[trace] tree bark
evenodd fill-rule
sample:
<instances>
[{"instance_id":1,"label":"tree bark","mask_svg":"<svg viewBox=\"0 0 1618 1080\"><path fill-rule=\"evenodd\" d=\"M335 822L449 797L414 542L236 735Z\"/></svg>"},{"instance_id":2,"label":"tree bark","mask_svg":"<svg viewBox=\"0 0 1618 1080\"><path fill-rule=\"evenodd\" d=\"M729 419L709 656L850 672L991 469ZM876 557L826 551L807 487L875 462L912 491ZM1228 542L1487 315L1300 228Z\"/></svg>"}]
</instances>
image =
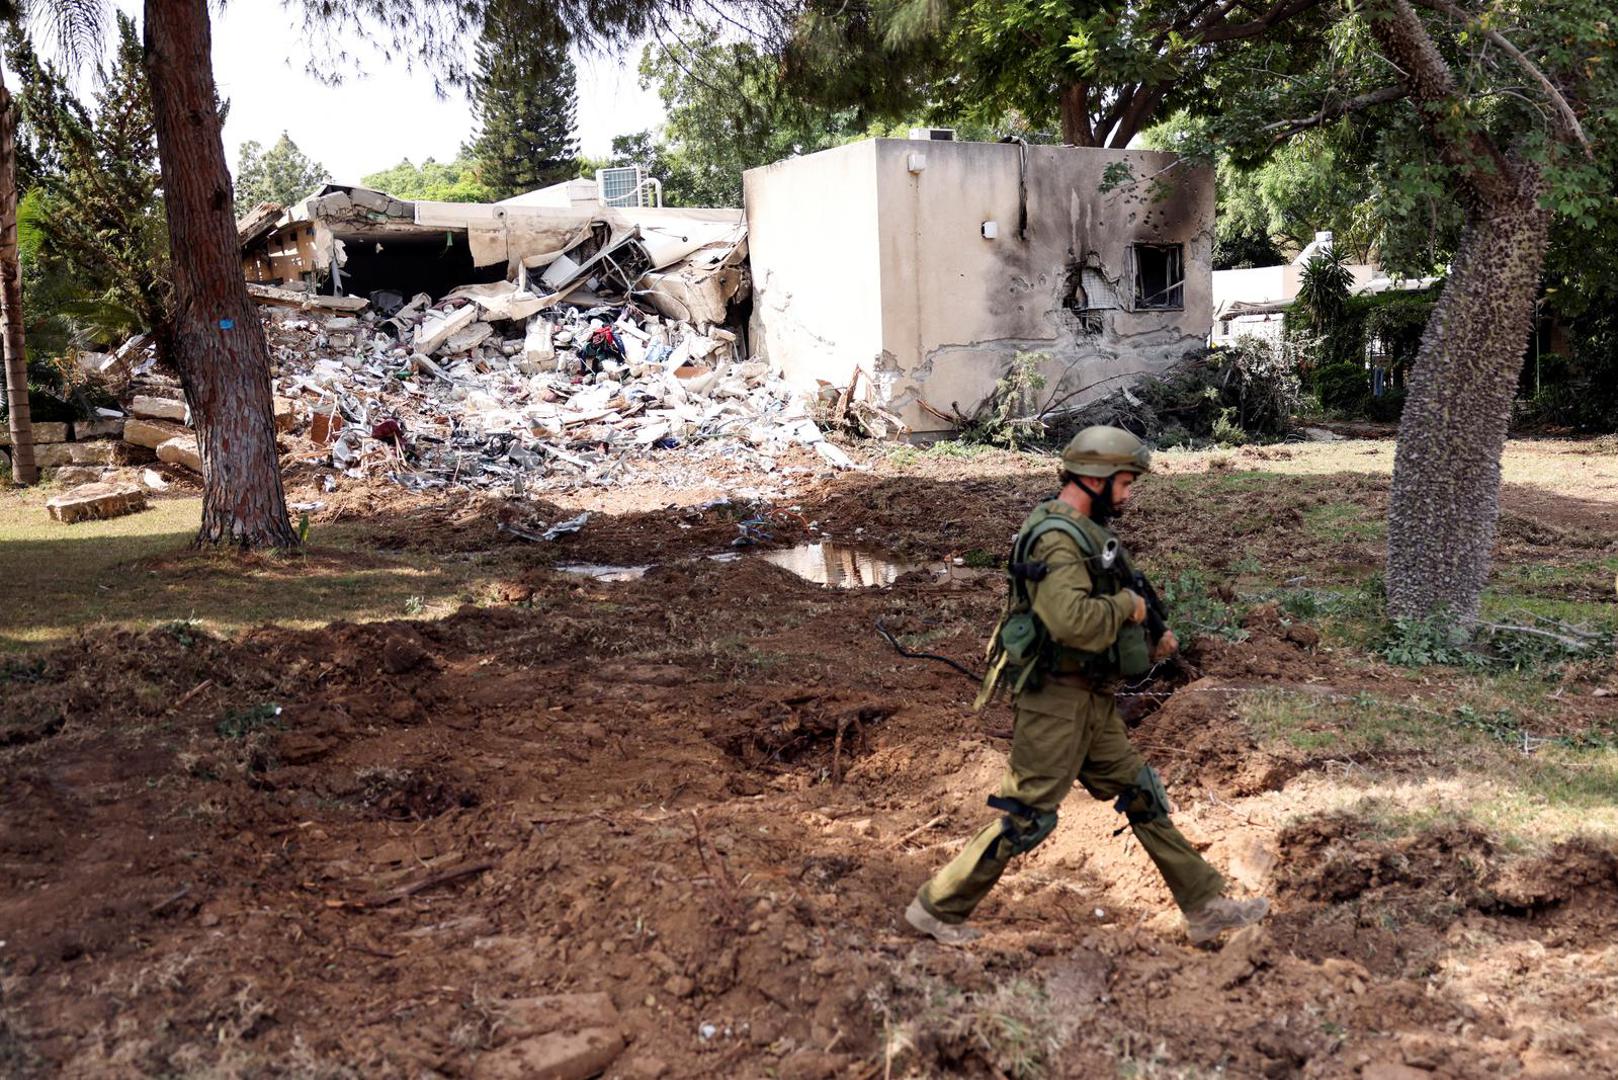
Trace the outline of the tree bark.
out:
<instances>
[{"instance_id":1,"label":"tree bark","mask_svg":"<svg viewBox=\"0 0 1618 1080\"><path fill-rule=\"evenodd\" d=\"M1539 168L1504 152L1480 129L1457 128L1452 122L1458 90L1455 75L1407 0L1375 0L1368 24L1444 159L1454 167L1466 217L1460 244L1442 295L1427 323L1411 374L1399 432L1390 500L1386 583L1389 614L1396 618L1451 617L1465 627L1478 618L1498 521L1501 465L1511 409L1532 326L1533 309L1548 243L1551 215L1541 204L1544 183Z\"/></svg>"},{"instance_id":2,"label":"tree bark","mask_svg":"<svg viewBox=\"0 0 1618 1080\"><path fill-rule=\"evenodd\" d=\"M3 324L3 351L9 427L12 483L21 485L34 484L38 478L29 405L17 223L18 197L16 167L16 111L12 98L0 72L0 320Z\"/></svg>"},{"instance_id":3,"label":"tree bark","mask_svg":"<svg viewBox=\"0 0 1618 1080\"><path fill-rule=\"evenodd\" d=\"M1501 465L1511 408L1532 327L1534 302L1548 244L1550 216L1539 204L1538 185L1528 182L1518 201L1470 212L1452 270L1426 328L1408 385L1398 438L1390 502L1386 577L1389 615L1400 619L1449 615L1466 626L1478 617L1498 523Z\"/></svg>"},{"instance_id":4,"label":"tree bark","mask_svg":"<svg viewBox=\"0 0 1618 1080\"><path fill-rule=\"evenodd\" d=\"M1089 85L1084 82L1077 82L1063 90L1060 100L1060 115L1063 144L1079 147L1093 147L1098 144L1089 113Z\"/></svg>"},{"instance_id":5,"label":"tree bark","mask_svg":"<svg viewBox=\"0 0 1618 1080\"><path fill-rule=\"evenodd\" d=\"M267 345L257 310L246 289L233 213L232 188L224 151L211 58L211 36L207 0L145 0L145 64L152 96L171 248L175 310L168 329L170 354L178 367L196 426L203 468L204 500L198 545L230 543L242 547L295 547L299 542L287 514L275 440Z\"/></svg>"}]
</instances>

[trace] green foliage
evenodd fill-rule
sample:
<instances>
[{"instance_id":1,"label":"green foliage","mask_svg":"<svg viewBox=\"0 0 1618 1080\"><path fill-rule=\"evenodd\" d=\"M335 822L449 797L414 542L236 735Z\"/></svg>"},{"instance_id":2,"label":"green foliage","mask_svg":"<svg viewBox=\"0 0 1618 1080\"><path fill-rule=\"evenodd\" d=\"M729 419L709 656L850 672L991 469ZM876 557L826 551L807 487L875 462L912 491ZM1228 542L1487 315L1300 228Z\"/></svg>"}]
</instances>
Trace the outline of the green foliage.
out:
<instances>
[{"instance_id":1,"label":"green foliage","mask_svg":"<svg viewBox=\"0 0 1618 1080\"><path fill-rule=\"evenodd\" d=\"M289 206L308 196L330 180L330 174L323 166L306 156L284 130L277 141L267 151L259 142L250 140L242 144L235 176L235 203L238 216L248 212L261 203L268 202Z\"/></svg>"},{"instance_id":2,"label":"green foliage","mask_svg":"<svg viewBox=\"0 0 1618 1080\"><path fill-rule=\"evenodd\" d=\"M1168 620L1177 637L1187 642L1198 636L1212 635L1233 641L1245 640L1248 635L1242 627L1234 605L1213 594L1204 575L1200 570L1188 570L1171 579L1155 584L1168 612Z\"/></svg>"},{"instance_id":3,"label":"green foliage","mask_svg":"<svg viewBox=\"0 0 1618 1080\"><path fill-rule=\"evenodd\" d=\"M1481 666L1481 655L1468 645L1468 634L1451 617L1440 615L1425 619L1395 619L1388 624L1380 641L1376 642L1376 652L1390 663L1408 667L1436 665L1473 667Z\"/></svg>"},{"instance_id":4,"label":"green foliage","mask_svg":"<svg viewBox=\"0 0 1618 1080\"><path fill-rule=\"evenodd\" d=\"M480 129L478 136L463 149L463 156L476 160L479 179L497 201L547 186L577 175L577 145L572 135L576 111L576 74L565 34L538 32L506 5L494 5L487 15L475 55L476 70L472 85Z\"/></svg>"},{"instance_id":5,"label":"green foliage","mask_svg":"<svg viewBox=\"0 0 1618 1080\"><path fill-rule=\"evenodd\" d=\"M1312 387L1323 409L1334 412L1353 415L1363 412L1371 398L1370 375L1363 363L1344 362L1325 365L1313 371L1311 381Z\"/></svg>"},{"instance_id":6,"label":"green foliage","mask_svg":"<svg viewBox=\"0 0 1618 1080\"><path fill-rule=\"evenodd\" d=\"M989 395L970 415L961 415L958 419L958 437L962 442L986 444L1014 449L1041 443L1046 435L1042 406L1039 397L1047 382L1039 367L1051 359L1047 353L1017 353Z\"/></svg>"},{"instance_id":7,"label":"green foliage","mask_svg":"<svg viewBox=\"0 0 1618 1080\"><path fill-rule=\"evenodd\" d=\"M480 180L476 162L462 155L449 163L440 163L429 157L418 167L407 158L394 167L365 175L361 181L366 187L385 192L399 199L451 202L484 202L494 200L493 192Z\"/></svg>"},{"instance_id":8,"label":"green foliage","mask_svg":"<svg viewBox=\"0 0 1618 1080\"><path fill-rule=\"evenodd\" d=\"M687 24L677 41L647 46L640 64L642 86L656 89L668 116L660 138L646 132L614 141L614 164L638 164L663 181L664 203L679 206L740 206L741 176L744 170L796 155L808 154L865 136L867 123L855 109L828 109L801 101L783 81L780 63L749 41L725 41L717 27Z\"/></svg>"},{"instance_id":9,"label":"green foliage","mask_svg":"<svg viewBox=\"0 0 1618 1080\"><path fill-rule=\"evenodd\" d=\"M1572 661L1604 660L1611 657L1618 646L1618 636L1610 626L1596 630L1527 617L1526 625L1483 623L1471 631L1442 615L1423 620L1394 620L1386 626L1375 650L1387 661L1404 666L1446 665L1493 671L1541 671Z\"/></svg>"},{"instance_id":10,"label":"green foliage","mask_svg":"<svg viewBox=\"0 0 1618 1080\"><path fill-rule=\"evenodd\" d=\"M117 16L117 44L107 63L96 66L88 104L76 99L61 72L38 57L19 33L8 34L7 54L20 79L21 134L41 168L19 207L19 239L24 291L25 333L36 378L43 364L84 347L118 344L132 333L160 325L168 310L168 245L153 120L139 37L130 18Z\"/></svg>"},{"instance_id":11,"label":"green foliage","mask_svg":"<svg viewBox=\"0 0 1618 1080\"><path fill-rule=\"evenodd\" d=\"M1302 402L1297 353L1288 343L1276 344L1266 339L1243 337L1231 346L1190 354L1176 366L1062 416L1060 422L1050 424L1049 439L1058 443L1083 427L1098 424L1121 426L1164 447L1216 444L1231 445L1285 436Z\"/></svg>"}]
</instances>

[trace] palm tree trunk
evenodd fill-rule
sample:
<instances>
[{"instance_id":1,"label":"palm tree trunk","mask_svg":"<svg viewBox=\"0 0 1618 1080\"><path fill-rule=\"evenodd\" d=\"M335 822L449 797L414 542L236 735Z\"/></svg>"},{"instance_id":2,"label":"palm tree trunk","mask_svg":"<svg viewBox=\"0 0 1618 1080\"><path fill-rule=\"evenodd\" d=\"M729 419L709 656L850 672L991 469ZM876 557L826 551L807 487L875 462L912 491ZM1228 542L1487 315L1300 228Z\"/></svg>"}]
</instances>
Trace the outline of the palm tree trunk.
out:
<instances>
[{"instance_id":1,"label":"palm tree trunk","mask_svg":"<svg viewBox=\"0 0 1618 1080\"><path fill-rule=\"evenodd\" d=\"M299 541L288 518L275 441L267 346L256 308L246 290L232 208L232 187L225 156L211 58L211 37L207 0L145 0L145 58L153 102L172 257L175 308L168 339L196 423L203 468L204 504L198 543L289 548Z\"/></svg>"},{"instance_id":2,"label":"palm tree trunk","mask_svg":"<svg viewBox=\"0 0 1618 1080\"><path fill-rule=\"evenodd\" d=\"M0 320L3 324L3 349L10 443L12 482L19 485L35 483L39 477L35 459L29 401L19 258L17 216L18 198L16 168L16 108L0 72Z\"/></svg>"}]
</instances>

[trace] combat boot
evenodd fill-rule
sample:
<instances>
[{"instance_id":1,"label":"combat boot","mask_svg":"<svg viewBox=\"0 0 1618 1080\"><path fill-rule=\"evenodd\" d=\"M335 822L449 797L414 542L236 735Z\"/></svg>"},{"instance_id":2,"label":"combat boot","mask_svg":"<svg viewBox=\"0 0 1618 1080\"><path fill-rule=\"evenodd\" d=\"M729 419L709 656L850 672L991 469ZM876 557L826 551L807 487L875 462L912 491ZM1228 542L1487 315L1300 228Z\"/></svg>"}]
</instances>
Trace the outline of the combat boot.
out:
<instances>
[{"instance_id":1,"label":"combat boot","mask_svg":"<svg viewBox=\"0 0 1618 1080\"><path fill-rule=\"evenodd\" d=\"M955 946L965 945L978 939L982 936L981 932L961 924L953 924L945 923L929 913L917 898L912 900L905 912L905 919L914 929L933 938L943 944Z\"/></svg>"},{"instance_id":2,"label":"combat boot","mask_svg":"<svg viewBox=\"0 0 1618 1080\"><path fill-rule=\"evenodd\" d=\"M1238 900L1218 895L1185 915L1188 940L1195 946L1214 941L1223 931L1252 925L1262 920L1269 912L1269 901L1262 897L1245 900Z\"/></svg>"}]
</instances>

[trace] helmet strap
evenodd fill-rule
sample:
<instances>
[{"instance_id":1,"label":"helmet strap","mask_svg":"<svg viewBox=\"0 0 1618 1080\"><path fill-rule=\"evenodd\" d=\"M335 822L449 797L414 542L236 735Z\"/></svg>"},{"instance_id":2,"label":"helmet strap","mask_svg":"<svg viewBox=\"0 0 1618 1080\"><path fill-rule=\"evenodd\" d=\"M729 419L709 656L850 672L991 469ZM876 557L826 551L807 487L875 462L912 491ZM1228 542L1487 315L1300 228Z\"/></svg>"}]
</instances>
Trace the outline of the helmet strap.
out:
<instances>
[{"instance_id":1,"label":"helmet strap","mask_svg":"<svg viewBox=\"0 0 1618 1080\"><path fill-rule=\"evenodd\" d=\"M1080 483L1091 499L1091 506L1089 517L1099 525L1106 526L1116 514L1116 507L1114 501L1114 473L1106 478L1099 491L1091 490L1087 484Z\"/></svg>"}]
</instances>

